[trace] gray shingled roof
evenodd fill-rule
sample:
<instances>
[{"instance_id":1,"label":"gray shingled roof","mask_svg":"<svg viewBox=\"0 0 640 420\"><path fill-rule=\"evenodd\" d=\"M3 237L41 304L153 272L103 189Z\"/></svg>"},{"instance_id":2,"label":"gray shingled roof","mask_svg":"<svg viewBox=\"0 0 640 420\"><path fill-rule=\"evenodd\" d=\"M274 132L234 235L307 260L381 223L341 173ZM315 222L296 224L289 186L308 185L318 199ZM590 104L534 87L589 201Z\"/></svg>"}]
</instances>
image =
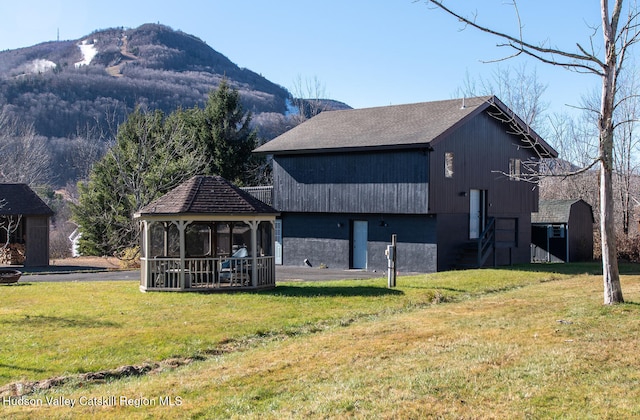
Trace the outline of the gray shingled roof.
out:
<instances>
[{"instance_id":1,"label":"gray shingled roof","mask_svg":"<svg viewBox=\"0 0 640 420\"><path fill-rule=\"evenodd\" d=\"M195 176L143 208L139 211L137 215L182 214L278 214L277 210L257 199L248 193L235 186L220 176Z\"/></svg>"},{"instance_id":2,"label":"gray shingled roof","mask_svg":"<svg viewBox=\"0 0 640 420\"><path fill-rule=\"evenodd\" d=\"M36 216L52 216L54 213L27 184L0 184L0 215L13 215Z\"/></svg>"},{"instance_id":3,"label":"gray shingled roof","mask_svg":"<svg viewBox=\"0 0 640 420\"><path fill-rule=\"evenodd\" d=\"M532 214L532 223L549 224L565 224L569 222L571 207L576 203L582 200L578 199L559 199L557 200L540 200L539 205L539 211Z\"/></svg>"},{"instance_id":4,"label":"gray shingled roof","mask_svg":"<svg viewBox=\"0 0 640 420\"><path fill-rule=\"evenodd\" d=\"M271 141L255 149L254 153L270 154L307 153L369 148L393 148L425 145L436 140L444 134L464 123L467 119L492 107L507 115L515 115L503 103L493 96L480 97L371 108L322 112ZM538 141L543 152L557 157L557 152L515 116L516 121Z\"/></svg>"}]
</instances>

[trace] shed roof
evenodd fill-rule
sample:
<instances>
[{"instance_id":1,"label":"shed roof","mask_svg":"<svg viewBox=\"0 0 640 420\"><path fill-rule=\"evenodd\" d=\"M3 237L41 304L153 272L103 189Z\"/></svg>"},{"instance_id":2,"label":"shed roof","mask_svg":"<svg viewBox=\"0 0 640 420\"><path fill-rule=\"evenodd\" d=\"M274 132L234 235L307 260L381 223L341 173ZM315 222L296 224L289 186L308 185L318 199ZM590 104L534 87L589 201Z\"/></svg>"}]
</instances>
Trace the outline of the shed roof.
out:
<instances>
[{"instance_id":1,"label":"shed roof","mask_svg":"<svg viewBox=\"0 0 640 420\"><path fill-rule=\"evenodd\" d=\"M531 222L535 224L565 224L569 222L572 206L577 203L582 202L591 210L591 206L582 199L560 199L556 200L540 200L539 205L539 211L532 213L532 218Z\"/></svg>"},{"instance_id":2,"label":"shed roof","mask_svg":"<svg viewBox=\"0 0 640 420\"><path fill-rule=\"evenodd\" d=\"M145 215L178 214L278 214L277 210L257 199L245 191L235 186L225 179L219 176L195 176L141 209L135 216L139 217Z\"/></svg>"},{"instance_id":3,"label":"shed roof","mask_svg":"<svg viewBox=\"0 0 640 420\"><path fill-rule=\"evenodd\" d=\"M509 121L518 126L518 132L526 133L534 143L543 156L556 157L558 153L552 148L495 96L479 97L360 109L329 111L322 112L271 141L255 149L254 153L271 154L314 153L333 152L367 148L384 149L410 147L423 147L437 140L472 117L491 108L500 115L500 119Z\"/></svg>"},{"instance_id":4,"label":"shed roof","mask_svg":"<svg viewBox=\"0 0 640 420\"><path fill-rule=\"evenodd\" d=\"M7 184L0 184L0 215L13 216L13 215L34 216L52 216L54 213L44 201L26 184L9 183Z\"/></svg>"}]
</instances>

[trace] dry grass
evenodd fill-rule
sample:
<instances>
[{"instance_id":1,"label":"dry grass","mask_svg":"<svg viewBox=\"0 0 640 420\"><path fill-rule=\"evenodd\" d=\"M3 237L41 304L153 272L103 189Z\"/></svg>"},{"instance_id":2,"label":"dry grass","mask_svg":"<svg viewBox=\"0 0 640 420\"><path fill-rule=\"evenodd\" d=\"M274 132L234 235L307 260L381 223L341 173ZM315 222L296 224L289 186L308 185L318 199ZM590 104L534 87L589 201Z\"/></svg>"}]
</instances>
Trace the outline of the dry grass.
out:
<instances>
[{"instance_id":1,"label":"dry grass","mask_svg":"<svg viewBox=\"0 0 640 420\"><path fill-rule=\"evenodd\" d=\"M623 288L628 304L603 308L599 276L586 275L537 277L528 272L529 280L507 281L499 271L457 273L457 284L450 273L400 282L399 293L374 302L380 306L368 316L353 317L353 311L344 313L328 328L298 334L280 335L255 342L244 350L210 358L205 361L147 376L89 385L71 385L31 397L64 396L71 399L117 396L116 406L59 408L49 406L27 408L3 407L4 414L26 417L129 418L431 418L632 418L640 416L640 373L637 368L637 349L639 344L640 276L623 276ZM450 303L431 305L420 305L414 290L436 288ZM138 407L121 405L121 395L151 404ZM301 309L300 320L313 317L319 308L312 305ZM167 397L180 405L164 406ZM487 285L487 273L496 281ZM401 306L392 304L393 300L403 301ZM519 279L521 271L511 274Z\"/></svg>"},{"instance_id":2,"label":"dry grass","mask_svg":"<svg viewBox=\"0 0 640 420\"><path fill-rule=\"evenodd\" d=\"M72 258L51 259L50 264L54 266L70 266L93 267L112 269L120 268L121 262L118 258L105 256L106 257L83 256Z\"/></svg>"}]
</instances>

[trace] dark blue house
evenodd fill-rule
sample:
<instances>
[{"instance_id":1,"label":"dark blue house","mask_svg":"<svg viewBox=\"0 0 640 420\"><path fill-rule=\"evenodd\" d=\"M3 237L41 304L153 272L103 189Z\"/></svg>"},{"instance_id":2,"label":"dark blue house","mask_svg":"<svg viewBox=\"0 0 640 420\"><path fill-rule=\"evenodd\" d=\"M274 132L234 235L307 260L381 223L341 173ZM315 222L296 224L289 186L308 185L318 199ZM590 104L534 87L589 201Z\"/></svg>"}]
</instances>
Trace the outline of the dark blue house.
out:
<instances>
[{"instance_id":1,"label":"dark blue house","mask_svg":"<svg viewBox=\"0 0 640 420\"><path fill-rule=\"evenodd\" d=\"M273 206L281 213L282 233L281 261L285 265L302 265L306 259L315 265L324 264L332 268L382 270L386 268L385 248L394 233L398 238L397 266L400 271L434 272L458 267L525 262L530 261L531 215L538 207L538 190L529 176L540 158L557 157L557 152L552 148L496 97L482 97L363 109L323 112L253 151L273 157Z\"/></svg>"}]
</instances>

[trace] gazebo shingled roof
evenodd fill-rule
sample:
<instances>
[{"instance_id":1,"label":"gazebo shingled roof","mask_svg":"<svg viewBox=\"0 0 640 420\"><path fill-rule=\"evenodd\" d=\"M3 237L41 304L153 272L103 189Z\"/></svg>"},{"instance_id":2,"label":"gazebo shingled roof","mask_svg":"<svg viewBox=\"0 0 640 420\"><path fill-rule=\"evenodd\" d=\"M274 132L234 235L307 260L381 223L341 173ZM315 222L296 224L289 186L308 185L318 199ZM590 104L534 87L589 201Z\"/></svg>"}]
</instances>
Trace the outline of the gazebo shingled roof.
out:
<instances>
[{"instance_id":1,"label":"gazebo shingled roof","mask_svg":"<svg viewBox=\"0 0 640 420\"><path fill-rule=\"evenodd\" d=\"M277 210L257 199L245 191L235 186L225 179L219 176L195 176L190 179L140 210L137 215L182 214L278 214Z\"/></svg>"}]
</instances>

